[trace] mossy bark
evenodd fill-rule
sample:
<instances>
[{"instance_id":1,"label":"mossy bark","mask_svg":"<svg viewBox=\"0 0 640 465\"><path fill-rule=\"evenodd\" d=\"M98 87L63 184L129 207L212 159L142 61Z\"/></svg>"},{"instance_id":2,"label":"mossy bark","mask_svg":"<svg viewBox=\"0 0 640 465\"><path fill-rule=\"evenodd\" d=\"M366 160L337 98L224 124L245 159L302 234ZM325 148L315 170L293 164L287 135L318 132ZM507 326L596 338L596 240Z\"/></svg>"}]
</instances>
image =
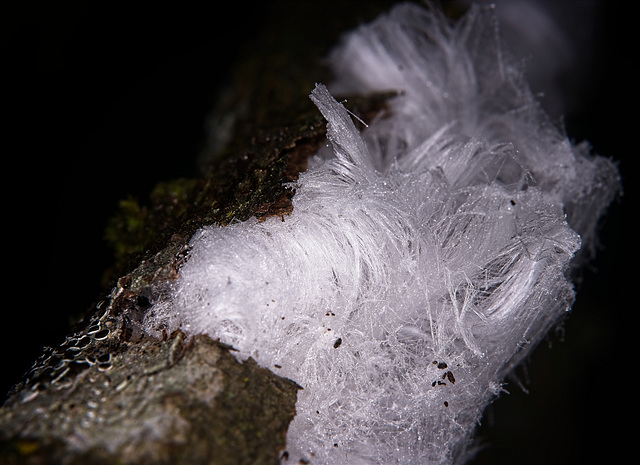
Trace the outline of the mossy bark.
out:
<instances>
[{"instance_id":1,"label":"mossy bark","mask_svg":"<svg viewBox=\"0 0 640 465\"><path fill-rule=\"evenodd\" d=\"M222 91L211 120L210 139L201 162L202 176L192 179L179 179L157 185L146 202L123 198L120 213L112 219L105 234L113 245L116 259L104 299L91 309L59 347L46 349L0 409L0 456L6 464L247 464L278 463L285 447L287 427L294 416L298 385L259 366L251 359L239 364L230 348L205 335L166 334L160 341L141 332L140 321L154 300L148 289L166 286L179 275L181 265L188 259L189 239L202 226L291 214L294 191L289 185L306 167L306 159L317 151L325 136L325 123L307 97L315 82L330 79L319 59L342 31L355 25L356 15L338 12L330 18L314 2L275 3L274 19L249 48L250 52L239 60L229 88ZM388 95L349 99L349 108L366 120L382 108ZM388 6L389 1L357 6L359 20L371 18ZM317 18L310 25L306 16Z\"/></svg>"}]
</instances>

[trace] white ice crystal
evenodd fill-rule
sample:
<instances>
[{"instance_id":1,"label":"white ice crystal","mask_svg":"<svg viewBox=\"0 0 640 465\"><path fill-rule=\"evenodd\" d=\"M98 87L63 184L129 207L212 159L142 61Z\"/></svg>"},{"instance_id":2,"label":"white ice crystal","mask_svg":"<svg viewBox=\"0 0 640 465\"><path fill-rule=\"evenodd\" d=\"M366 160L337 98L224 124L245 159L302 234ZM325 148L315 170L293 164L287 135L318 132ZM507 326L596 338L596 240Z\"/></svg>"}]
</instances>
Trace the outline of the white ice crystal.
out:
<instances>
[{"instance_id":1,"label":"white ice crystal","mask_svg":"<svg viewBox=\"0 0 640 465\"><path fill-rule=\"evenodd\" d=\"M156 301L144 324L152 335L161 327L208 334L236 348L239 360L250 358L303 386L287 439L288 460L304 459L323 464L459 463L465 459L472 434L485 406L499 393L502 380L573 304L574 292L570 277L571 263L583 242L591 245L595 224L617 189L617 170L607 159L591 156L585 146L574 146L545 116L527 86L522 73L500 50L492 8L472 8L458 23L450 23L437 11L406 3L346 36L330 57L337 79L331 85L332 93L398 90L388 113L371 122L361 135L343 105L322 85L317 85L310 96L328 122L328 150L323 150L296 183L291 216L200 229L191 240L192 251L169 295Z\"/></svg>"}]
</instances>

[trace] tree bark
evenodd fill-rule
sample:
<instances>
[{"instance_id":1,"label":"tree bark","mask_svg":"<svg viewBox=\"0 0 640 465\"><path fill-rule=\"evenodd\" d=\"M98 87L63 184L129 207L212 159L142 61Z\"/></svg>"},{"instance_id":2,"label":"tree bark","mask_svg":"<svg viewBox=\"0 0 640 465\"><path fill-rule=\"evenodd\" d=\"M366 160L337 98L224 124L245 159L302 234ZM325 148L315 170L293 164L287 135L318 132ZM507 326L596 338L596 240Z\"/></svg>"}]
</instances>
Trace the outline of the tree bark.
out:
<instances>
[{"instance_id":1,"label":"tree bark","mask_svg":"<svg viewBox=\"0 0 640 465\"><path fill-rule=\"evenodd\" d=\"M181 332L163 335L162 341L146 336L138 325L154 299L148 288L169 285L179 274L192 234L201 226L291 214L293 191L284 186L306 168L306 158L315 153L325 138L325 122L307 97L315 81L329 78L319 59L336 39L339 32L354 24L335 24L331 34L314 34L328 23L310 29L299 15L314 11L314 4L306 4L302 10L281 10L280 26L297 20L296 43L273 39L274 24L254 41L250 54L239 58L230 87L222 91L211 118L209 142L200 161L202 176L157 184L146 203L130 198L121 200L119 213L110 220L106 233L115 253L115 266L107 273L111 278L103 299L88 312L59 347L47 349L13 390L0 410L0 456L6 464L278 464L285 449L287 428L295 413L296 395L301 386L257 365L252 359L240 364L232 354L234 349L201 334L188 338ZM363 116L375 114L384 104L386 95L350 100L350 107ZM387 6L386 1L367 12L370 19ZM353 20L354 15L337 16L335 21Z\"/></svg>"}]
</instances>

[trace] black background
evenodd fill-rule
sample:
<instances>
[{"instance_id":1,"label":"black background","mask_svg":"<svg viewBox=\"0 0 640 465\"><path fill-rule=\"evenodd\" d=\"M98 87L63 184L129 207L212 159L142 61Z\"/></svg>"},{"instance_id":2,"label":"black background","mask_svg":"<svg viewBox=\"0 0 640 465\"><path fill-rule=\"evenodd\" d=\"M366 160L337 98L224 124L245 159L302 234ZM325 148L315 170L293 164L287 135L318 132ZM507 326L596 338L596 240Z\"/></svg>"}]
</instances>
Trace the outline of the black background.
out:
<instances>
[{"instance_id":1,"label":"black background","mask_svg":"<svg viewBox=\"0 0 640 465\"><path fill-rule=\"evenodd\" d=\"M296 9L300 3L236 2L217 9L205 3L179 3L33 2L0 2L0 58L2 125L3 244L5 249L1 333L2 366L0 389L5 393L40 355L43 346L62 343L71 321L105 292L100 277L112 261L102 233L119 200L130 194L143 199L158 181L194 174L194 163L205 137L205 119L212 106L215 91L227 80L229 67L247 40L281 8ZM569 137L589 140L597 153L613 158L620 164L625 186L623 201L613 206L601 235L605 246L593 264L598 273L587 272L571 315L565 325L565 342L552 336L553 348L539 347L529 365L529 395L514 387L488 410L479 434L492 446L480 453L475 463L582 463L599 459L609 463L626 463L636 413L633 379L636 360L633 346L636 303L629 303L635 257L630 226L635 208L635 189L628 177L635 167L633 144L637 136L635 92L637 50L633 50L631 12L625 9L630 2L587 2L597 8L596 22L590 28L589 69L580 69L573 83L579 82L580 96L564 119ZM317 16L301 7L299 21L318 21L329 16L336 3L320 2ZM584 2L575 1L565 10L568 17L585 6Z\"/></svg>"}]
</instances>

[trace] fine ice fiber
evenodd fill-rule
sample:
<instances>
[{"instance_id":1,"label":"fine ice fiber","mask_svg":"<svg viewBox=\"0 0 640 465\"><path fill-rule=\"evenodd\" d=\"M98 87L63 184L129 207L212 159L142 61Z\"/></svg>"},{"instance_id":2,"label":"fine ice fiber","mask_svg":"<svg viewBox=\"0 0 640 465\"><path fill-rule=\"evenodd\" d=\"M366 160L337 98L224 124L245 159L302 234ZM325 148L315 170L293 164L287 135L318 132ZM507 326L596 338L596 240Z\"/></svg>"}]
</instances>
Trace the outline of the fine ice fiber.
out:
<instances>
[{"instance_id":1,"label":"fine ice fiber","mask_svg":"<svg viewBox=\"0 0 640 465\"><path fill-rule=\"evenodd\" d=\"M588 144L573 144L547 116L526 83L520 61L512 60L501 46L493 7L473 7L454 23L435 8L400 3L388 13L346 35L329 56L336 80L311 90L311 98L327 122L327 142L294 184L293 212L290 216L201 228L192 238L190 255L170 289L159 290L144 323L150 335L181 328L187 335L204 333L234 347L241 362L249 358L302 386L287 438L288 463L349 464L462 464L469 456L473 434L485 408L500 391L505 378L570 309L575 298L571 272L594 252L596 224L619 189L619 174L611 160L591 154ZM391 90L398 91L386 111L359 131L346 107L333 96Z\"/></svg>"}]
</instances>

